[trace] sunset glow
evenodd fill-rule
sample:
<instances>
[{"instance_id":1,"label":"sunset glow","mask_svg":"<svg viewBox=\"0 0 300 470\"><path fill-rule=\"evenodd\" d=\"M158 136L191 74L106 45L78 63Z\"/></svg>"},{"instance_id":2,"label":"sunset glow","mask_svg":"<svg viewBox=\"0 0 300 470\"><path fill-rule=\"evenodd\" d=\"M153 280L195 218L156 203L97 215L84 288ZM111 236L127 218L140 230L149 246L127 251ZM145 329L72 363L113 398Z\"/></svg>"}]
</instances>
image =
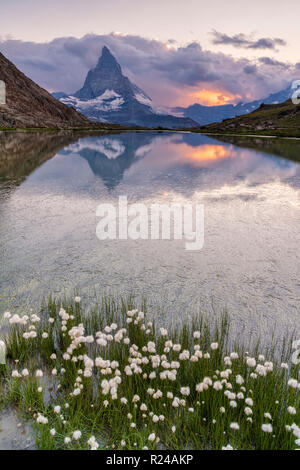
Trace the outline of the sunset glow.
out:
<instances>
[{"instance_id":1,"label":"sunset glow","mask_svg":"<svg viewBox=\"0 0 300 470\"><path fill-rule=\"evenodd\" d=\"M194 93L189 94L189 97L192 103L197 102L197 103L209 106L218 105L222 105L230 103L233 103L237 101L241 98L240 95L233 95L228 92L224 92L219 90L209 90L204 88Z\"/></svg>"}]
</instances>

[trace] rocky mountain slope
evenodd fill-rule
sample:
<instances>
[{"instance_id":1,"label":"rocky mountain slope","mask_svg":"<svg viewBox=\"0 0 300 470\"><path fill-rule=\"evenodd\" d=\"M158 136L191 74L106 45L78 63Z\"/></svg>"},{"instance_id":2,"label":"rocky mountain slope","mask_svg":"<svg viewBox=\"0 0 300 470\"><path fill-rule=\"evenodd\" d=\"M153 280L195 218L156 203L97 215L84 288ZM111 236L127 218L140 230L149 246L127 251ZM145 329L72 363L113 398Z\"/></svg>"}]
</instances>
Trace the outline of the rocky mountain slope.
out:
<instances>
[{"instance_id":1,"label":"rocky mountain slope","mask_svg":"<svg viewBox=\"0 0 300 470\"><path fill-rule=\"evenodd\" d=\"M60 128L81 127L90 127L90 123L88 119L71 108L55 99L52 95L28 78L20 71L5 57L0 52L0 80L4 81L6 86L6 104L0 105L0 128L31 127L29 128L42 127Z\"/></svg>"},{"instance_id":2,"label":"rocky mountain slope","mask_svg":"<svg viewBox=\"0 0 300 470\"><path fill-rule=\"evenodd\" d=\"M74 108L89 118L95 121L108 122L132 126L179 128L183 128L192 127L198 124L189 118L181 118L168 114L168 112L157 109L148 95L123 75L120 65L107 47L103 47L101 56L95 68L89 71L82 88L72 95L66 95L60 92L53 94L56 97L63 103Z\"/></svg>"}]
</instances>

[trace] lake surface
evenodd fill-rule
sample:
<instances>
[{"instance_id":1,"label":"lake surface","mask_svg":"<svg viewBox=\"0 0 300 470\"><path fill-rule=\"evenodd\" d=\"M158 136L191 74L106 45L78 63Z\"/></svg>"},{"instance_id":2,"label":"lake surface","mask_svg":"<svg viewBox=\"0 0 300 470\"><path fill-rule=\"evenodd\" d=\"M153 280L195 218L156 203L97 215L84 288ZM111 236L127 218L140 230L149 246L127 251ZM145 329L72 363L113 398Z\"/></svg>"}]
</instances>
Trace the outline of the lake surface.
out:
<instances>
[{"instance_id":1,"label":"lake surface","mask_svg":"<svg viewBox=\"0 0 300 470\"><path fill-rule=\"evenodd\" d=\"M258 139L257 149L242 143L225 142L204 135L185 133L129 132L114 135L91 136L15 133L0 133L0 243L1 263L0 274L1 310L36 306L42 295L79 292L84 300L95 292L131 293L147 296L151 312L162 310L173 319L193 313L199 307L211 314L227 309L238 327L266 333L276 326L280 332L299 327L300 287L300 164L288 159L290 153L283 147L276 155L269 139L266 149L258 149L264 139ZM96 237L97 207L102 201L117 204L120 195L127 195L129 202L160 203L204 203L205 217L205 237L203 250L192 252L184 250L184 240L100 240ZM297 154L296 142L289 141L289 148L293 155Z\"/></svg>"}]
</instances>

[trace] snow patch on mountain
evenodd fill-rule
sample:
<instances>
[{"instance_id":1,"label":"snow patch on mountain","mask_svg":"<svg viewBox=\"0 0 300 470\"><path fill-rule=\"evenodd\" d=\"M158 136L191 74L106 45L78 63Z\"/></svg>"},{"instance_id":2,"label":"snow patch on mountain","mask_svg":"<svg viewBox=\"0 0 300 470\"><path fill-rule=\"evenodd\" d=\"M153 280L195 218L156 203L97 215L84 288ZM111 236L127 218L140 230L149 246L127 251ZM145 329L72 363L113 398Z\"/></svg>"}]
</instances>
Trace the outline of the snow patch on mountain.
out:
<instances>
[{"instance_id":1,"label":"snow patch on mountain","mask_svg":"<svg viewBox=\"0 0 300 470\"><path fill-rule=\"evenodd\" d=\"M154 114L165 115L173 115L173 113L169 110L163 107L155 105L151 99L149 97L142 93L137 93L133 96L138 102L144 105L149 107Z\"/></svg>"},{"instance_id":2,"label":"snow patch on mountain","mask_svg":"<svg viewBox=\"0 0 300 470\"><path fill-rule=\"evenodd\" d=\"M92 99L83 101L76 97L71 95L71 96L61 98L60 101L67 105L75 107L76 110L82 111L86 111L90 108L93 108L95 110L108 112L109 111L114 111L120 109L124 102L124 98L113 90L106 89L104 93L97 97Z\"/></svg>"},{"instance_id":3,"label":"snow patch on mountain","mask_svg":"<svg viewBox=\"0 0 300 470\"><path fill-rule=\"evenodd\" d=\"M141 103L152 108L153 102L152 104L152 100L148 97L140 93L136 93L134 96L135 99Z\"/></svg>"}]
</instances>

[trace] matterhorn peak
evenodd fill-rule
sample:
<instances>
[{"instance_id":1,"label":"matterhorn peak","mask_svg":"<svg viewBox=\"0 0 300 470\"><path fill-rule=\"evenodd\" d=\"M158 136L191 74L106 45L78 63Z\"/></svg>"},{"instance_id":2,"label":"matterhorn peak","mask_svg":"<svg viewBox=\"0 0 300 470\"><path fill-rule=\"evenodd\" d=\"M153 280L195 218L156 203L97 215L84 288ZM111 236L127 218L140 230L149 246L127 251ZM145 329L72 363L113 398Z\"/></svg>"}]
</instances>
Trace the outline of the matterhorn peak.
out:
<instances>
[{"instance_id":1,"label":"matterhorn peak","mask_svg":"<svg viewBox=\"0 0 300 470\"><path fill-rule=\"evenodd\" d=\"M103 46L101 55L99 58L96 68L108 68L111 74L113 72L115 73L122 74L121 68L119 64L107 46Z\"/></svg>"},{"instance_id":2,"label":"matterhorn peak","mask_svg":"<svg viewBox=\"0 0 300 470\"><path fill-rule=\"evenodd\" d=\"M116 59L107 46L102 47L101 55L95 67L88 72L83 87L73 95L63 96L59 99L64 103L73 107L87 116L91 119L121 124L132 125L143 125L147 127L191 127L197 124L189 119L176 117L168 114L164 112L156 111L151 99L145 92L123 75L121 67Z\"/></svg>"}]
</instances>

